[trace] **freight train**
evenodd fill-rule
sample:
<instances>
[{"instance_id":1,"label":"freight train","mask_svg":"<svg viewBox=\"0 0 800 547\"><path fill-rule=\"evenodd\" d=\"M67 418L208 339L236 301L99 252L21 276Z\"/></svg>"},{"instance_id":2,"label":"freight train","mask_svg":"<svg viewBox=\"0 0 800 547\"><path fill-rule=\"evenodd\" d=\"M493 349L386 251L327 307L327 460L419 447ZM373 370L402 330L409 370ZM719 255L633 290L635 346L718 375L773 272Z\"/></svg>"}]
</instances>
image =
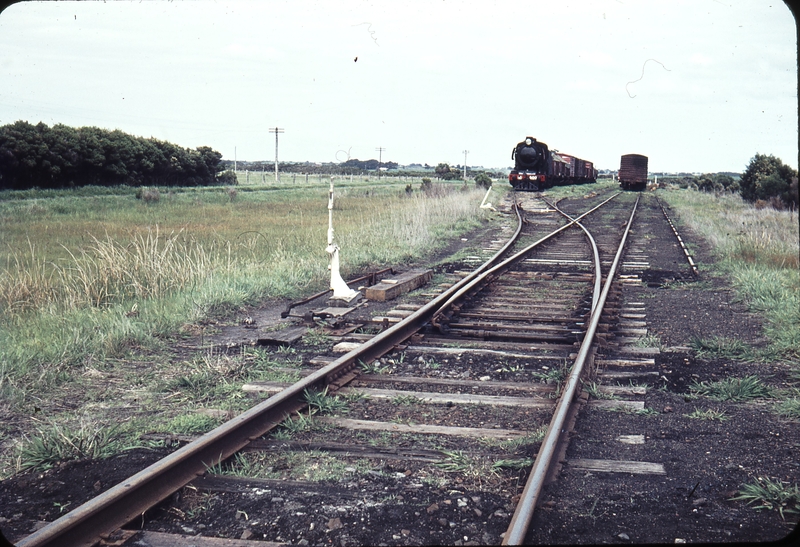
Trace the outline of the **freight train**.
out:
<instances>
[{"instance_id":1,"label":"freight train","mask_svg":"<svg viewBox=\"0 0 800 547\"><path fill-rule=\"evenodd\" d=\"M623 190L644 190L647 184L648 166L648 157L637 154L628 154L622 156L619 172L619 181Z\"/></svg>"},{"instance_id":2,"label":"freight train","mask_svg":"<svg viewBox=\"0 0 800 547\"><path fill-rule=\"evenodd\" d=\"M582 183L595 182L597 177L597 171L591 162L554 150L550 150L546 144L538 141L532 137L526 137L524 141L518 143L512 151L511 159L515 160L514 168L509 175L509 181L514 190L537 191L557 185L564 185Z\"/></svg>"}]
</instances>

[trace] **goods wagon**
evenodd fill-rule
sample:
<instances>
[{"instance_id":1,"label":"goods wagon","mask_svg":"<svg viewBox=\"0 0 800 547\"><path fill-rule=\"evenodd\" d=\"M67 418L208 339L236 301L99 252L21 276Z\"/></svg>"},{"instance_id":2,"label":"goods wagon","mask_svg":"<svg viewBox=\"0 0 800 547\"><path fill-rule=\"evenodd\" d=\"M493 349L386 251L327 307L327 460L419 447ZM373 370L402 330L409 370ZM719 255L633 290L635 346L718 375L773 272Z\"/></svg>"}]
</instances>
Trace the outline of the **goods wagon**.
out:
<instances>
[{"instance_id":1,"label":"goods wagon","mask_svg":"<svg viewBox=\"0 0 800 547\"><path fill-rule=\"evenodd\" d=\"M622 156L619 172L619 179L622 189L627 190L641 190L645 189L647 183L648 167L648 157L637 154L628 154Z\"/></svg>"}]
</instances>

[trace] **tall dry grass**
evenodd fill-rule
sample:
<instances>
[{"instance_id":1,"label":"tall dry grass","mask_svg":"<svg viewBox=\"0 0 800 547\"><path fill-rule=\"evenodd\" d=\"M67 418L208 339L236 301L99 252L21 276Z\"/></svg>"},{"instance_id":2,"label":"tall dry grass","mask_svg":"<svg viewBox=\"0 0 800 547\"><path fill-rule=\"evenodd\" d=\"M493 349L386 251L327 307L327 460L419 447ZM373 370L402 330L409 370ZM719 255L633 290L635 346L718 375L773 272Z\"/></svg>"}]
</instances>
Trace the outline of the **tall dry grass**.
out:
<instances>
[{"instance_id":1,"label":"tall dry grass","mask_svg":"<svg viewBox=\"0 0 800 547\"><path fill-rule=\"evenodd\" d=\"M38 206L38 214L28 215L29 204L0 204L0 227L10 227L0 238L7 250L0 273L0 392L8 396L64 380L75 366L162 344L179 333L183 326L271 298L294 297L323 289L329 281L327 246L327 192L304 190L281 192L241 192L234 202L222 191L178 194L147 205L128 197L91 198L55 198ZM336 192L333 233L341 249L342 273L347 277L362 269L420 260L479 222L486 213L478 208L483 191L453 191L437 197L406 193L403 188L352 188Z\"/></svg>"},{"instance_id":2,"label":"tall dry grass","mask_svg":"<svg viewBox=\"0 0 800 547\"><path fill-rule=\"evenodd\" d=\"M737 194L724 194L717 196L707 193L688 190L666 192L662 194L670 204L680 209L682 220L694 229L705 236L714 247L721 258L759 264L782 269L797 269L800 265L798 225L797 211L777 210L770 207L757 208L745 202Z\"/></svg>"},{"instance_id":3,"label":"tall dry grass","mask_svg":"<svg viewBox=\"0 0 800 547\"><path fill-rule=\"evenodd\" d=\"M30 243L28 257L12 253L12 266L4 269L0 275L0 313L16 313L47 308L65 311L87 306L103 307L132 298L161 298L182 289L203 278L216 268L231 268L230 260L225 262L225 252L198 241L182 232L161 235L158 225L144 233L135 234L127 241L116 240L107 234L103 240L90 234L91 245L74 250L63 246L70 259L50 263L37 256L34 244Z\"/></svg>"}]
</instances>

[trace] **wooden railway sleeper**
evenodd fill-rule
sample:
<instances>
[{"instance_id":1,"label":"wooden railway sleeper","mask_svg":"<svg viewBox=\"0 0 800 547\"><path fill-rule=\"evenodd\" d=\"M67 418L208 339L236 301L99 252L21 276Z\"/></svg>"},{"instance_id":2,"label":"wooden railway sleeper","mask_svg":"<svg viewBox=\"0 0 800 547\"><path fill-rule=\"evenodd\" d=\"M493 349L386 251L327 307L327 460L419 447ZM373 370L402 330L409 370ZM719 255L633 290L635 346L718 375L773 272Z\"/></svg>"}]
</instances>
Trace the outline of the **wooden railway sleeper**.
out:
<instances>
[{"instance_id":1,"label":"wooden railway sleeper","mask_svg":"<svg viewBox=\"0 0 800 547\"><path fill-rule=\"evenodd\" d=\"M561 336L549 334L535 334L515 332L503 332L478 329L474 330L460 329L452 329L451 334L461 336L466 339L481 339L485 341L495 340L500 341L535 342L565 343L570 344L582 338L583 332L570 333L572 336Z\"/></svg>"},{"instance_id":2,"label":"wooden railway sleeper","mask_svg":"<svg viewBox=\"0 0 800 547\"><path fill-rule=\"evenodd\" d=\"M564 424L569 421L570 408L578 390L578 383L584 367L593 354L592 343L608 335L608 333L597 333L596 328L600 320L603 308L611 290L613 277L616 273L639 202L637 197L618 248L607 275L611 278L603 283L591 320L557 406L546 435L541 444L537 456L507 530L503 537L502 545L519 545L523 544L543 485L548 475L549 468L558 447Z\"/></svg>"}]
</instances>

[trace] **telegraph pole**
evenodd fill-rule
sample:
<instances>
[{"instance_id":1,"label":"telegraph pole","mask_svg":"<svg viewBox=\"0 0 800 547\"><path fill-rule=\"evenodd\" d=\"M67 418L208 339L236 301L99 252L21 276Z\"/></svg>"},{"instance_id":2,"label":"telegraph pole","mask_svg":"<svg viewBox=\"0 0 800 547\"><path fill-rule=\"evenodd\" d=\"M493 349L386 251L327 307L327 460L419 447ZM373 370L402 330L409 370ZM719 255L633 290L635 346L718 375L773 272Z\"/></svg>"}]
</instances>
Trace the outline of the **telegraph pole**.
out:
<instances>
[{"instance_id":1,"label":"telegraph pole","mask_svg":"<svg viewBox=\"0 0 800 547\"><path fill-rule=\"evenodd\" d=\"M465 157L464 164L464 173L463 178L465 182L467 179L467 155L469 151L465 149L463 152Z\"/></svg>"},{"instance_id":2,"label":"telegraph pole","mask_svg":"<svg viewBox=\"0 0 800 547\"><path fill-rule=\"evenodd\" d=\"M379 153L379 159L378 174L378 178L380 178L381 173L380 169L382 161L382 152L386 149L382 147L377 147L376 149Z\"/></svg>"},{"instance_id":3,"label":"telegraph pole","mask_svg":"<svg viewBox=\"0 0 800 547\"><path fill-rule=\"evenodd\" d=\"M275 134L275 181L279 183L278 162L278 137L279 133L283 133L285 131L281 128L276 127L274 128L269 128L269 132Z\"/></svg>"}]
</instances>

